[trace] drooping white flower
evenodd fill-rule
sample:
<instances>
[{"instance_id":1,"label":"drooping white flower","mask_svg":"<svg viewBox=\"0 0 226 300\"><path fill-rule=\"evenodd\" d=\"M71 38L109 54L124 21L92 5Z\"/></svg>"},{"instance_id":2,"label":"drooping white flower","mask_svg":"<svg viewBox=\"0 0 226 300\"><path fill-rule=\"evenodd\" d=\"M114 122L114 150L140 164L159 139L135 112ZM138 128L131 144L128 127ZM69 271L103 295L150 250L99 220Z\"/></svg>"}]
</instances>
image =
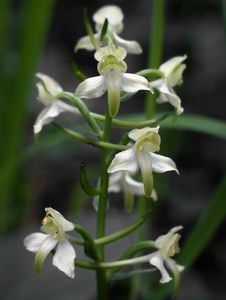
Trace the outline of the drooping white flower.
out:
<instances>
[{"instance_id":1,"label":"drooping white flower","mask_svg":"<svg viewBox=\"0 0 226 300\"><path fill-rule=\"evenodd\" d=\"M60 114L63 112L70 112L72 113L79 114L79 111L74 107L63 102L63 101L59 100L56 98L57 94L58 94L64 91L63 90L59 84L53 79L46 75L39 73L35 74L39 80L40 78L40 82L37 83L38 93L38 101L40 101L45 107L38 116L35 122L34 127L34 133L37 134L41 131L44 125L48 124L55 118Z\"/></svg>"},{"instance_id":2,"label":"drooping white flower","mask_svg":"<svg viewBox=\"0 0 226 300\"><path fill-rule=\"evenodd\" d=\"M106 5L101 8L94 13L93 18L95 23L96 31L95 37L99 45L103 47L104 43L100 41L101 30L106 18L108 21L108 25L112 35L115 41L115 44L125 48L128 53L135 54L139 54L143 52L139 43L135 41L129 41L122 38L118 35L123 29L123 19L124 17L122 11L118 6L112 5ZM75 51L81 49L85 49L90 51L95 50L89 36L86 36L79 39L75 47Z\"/></svg>"},{"instance_id":3,"label":"drooping white flower","mask_svg":"<svg viewBox=\"0 0 226 300\"><path fill-rule=\"evenodd\" d=\"M170 281L172 279L166 269L166 267L171 271L172 271L174 276L175 282L175 286L177 286L179 281L179 274L184 268L183 266L179 265L171 258L175 256L175 254L180 253L180 249L178 244L180 237L181 239L181 235L177 233L177 232L183 228L182 226L178 226L173 228L168 232L168 233L157 238L155 242L155 245L158 250L151 254L149 262L157 268L158 268L161 273L161 278L160 283L166 283Z\"/></svg>"},{"instance_id":4,"label":"drooping white flower","mask_svg":"<svg viewBox=\"0 0 226 300\"><path fill-rule=\"evenodd\" d=\"M120 103L120 92L122 91L130 93L135 93L140 90L145 90L152 91L147 80L143 77L138 75L129 73L125 73L127 68L126 64L123 60L126 56L126 52L124 48L113 46L108 46L99 49L95 54L95 58L98 62L98 71L100 76L91 77L81 82L75 91L75 95L79 97L88 99L92 98L96 98L102 96L107 90L108 96L108 100L109 112L112 117L116 116L118 112Z\"/></svg>"},{"instance_id":5,"label":"drooping white flower","mask_svg":"<svg viewBox=\"0 0 226 300\"><path fill-rule=\"evenodd\" d=\"M120 171L114 173L110 175L109 180L109 185L108 192L111 193L117 193L122 191L124 196L125 206L128 211L130 211L133 205L134 200L134 196L141 196L145 195L144 186L143 182L136 181L136 180L132 178L132 174L127 171ZM151 196L151 198L155 201L157 201L157 194L155 190L153 189Z\"/></svg>"},{"instance_id":6,"label":"drooping white flower","mask_svg":"<svg viewBox=\"0 0 226 300\"><path fill-rule=\"evenodd\" d=\"M183 72L186 67L186 65L181 63L188 57L185 55L181 56L175 57L167 61L161 65L160 64L159 70L162 72L163 78L150 82L150 86L157 89L159 93L159 95L156 100L159 104L160 103L168 102L175 107L176 111L177 114L181 114L184 110L181 106L181 100L177 94L175 92L173 88L177 85L179 85L183 82L182 80L182 76Z\"/></svg>"},{"instance_id":7,"label":"drooping white flower","mask_svg":"<svg viewBox=\"0 0 226 300\"><path fill-rule=\"evenodd\" d=\"M134 173L140 168L143 181L145 194L147 197L151 197L153 188L153 176L152 172L163 173L169 171L175 171L178 173L175 163L170 158L153 153L160 150L160 137L158 133L159 126L154 128L146 127L142 129L135 129L129 132L129 137L136 143L128 149L120 152L116 154L110 165L108 169L108 173L113 173L121 171L127 171L131 173Z\"/></svg>"},{"instance_id":8,"label":"drooping white flower","mask_svg":"<svg viewBox=\"0 0 226 300\"><path fill-rule=\"evenodd\" d=\"M53 257L53 265L63 272L69 277L74 278L74 260L76 256L75 251L73 247L66 237L66 232L74 230L74 224L68 221L57 211L51 208L45 208L46 215L42 222L41 231L45 233L34 233L27 236L24 240L24 245L26 249L32 252L36 253L35 260L35 268L38 273L40 273L42 265L45 259L50 252L56 247L55 253Z\"/></svg>"}]
</instances>

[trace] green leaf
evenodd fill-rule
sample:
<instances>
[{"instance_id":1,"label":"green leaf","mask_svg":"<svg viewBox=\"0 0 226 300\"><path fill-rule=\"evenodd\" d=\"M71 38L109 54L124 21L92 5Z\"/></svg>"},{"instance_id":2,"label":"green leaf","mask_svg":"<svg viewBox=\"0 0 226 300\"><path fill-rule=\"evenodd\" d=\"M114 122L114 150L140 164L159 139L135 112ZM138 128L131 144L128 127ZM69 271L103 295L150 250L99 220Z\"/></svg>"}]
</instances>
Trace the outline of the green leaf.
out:
<instances>
[{"instance_id":1,"label":"green leaf","mask_svg":"<svg viewBox=\"0 0 226 300\"><path fill-rule=\"evenodd\" d=\"M213 135L222 138L226 138L226 122L225 122L208 117L205 116L188 114L182 114L184 115L178 116L175 120L175 116L171 116L161 122L161 127L168 129L189 130Z\"/></svg>"},{"instance_id":2,"label":"green leaf","mask_svg":"<svg viewBox=\"0 0 226 300\"><path fill-rule=\"evenodd\" d=\"M108 20L106 17L105 20L101 30L100 40L103 41L104 41L106 33L107 33L108 27Z\"/></svg>"}]
</instances>

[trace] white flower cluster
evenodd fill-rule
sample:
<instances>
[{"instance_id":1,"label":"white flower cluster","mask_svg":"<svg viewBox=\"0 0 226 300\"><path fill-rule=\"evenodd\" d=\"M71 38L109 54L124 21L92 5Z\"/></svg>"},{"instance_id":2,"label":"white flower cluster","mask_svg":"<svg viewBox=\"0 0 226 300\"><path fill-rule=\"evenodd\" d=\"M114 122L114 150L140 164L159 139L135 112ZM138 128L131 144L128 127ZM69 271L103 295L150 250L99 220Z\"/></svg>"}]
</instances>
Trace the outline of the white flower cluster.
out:
<instances>
[{"instance_id":1,"label":"white flower cluster","mask_svg":"<svg viewBox=\"0 0 226 300\"><path fill-rule=\"evenodd\" d=\"M107 5L98 10L93 16L96 32L94 36L99 48L95 53L94 57L98 63L97 68L99 75L86 79L79 84L75 90L74 95L80 99L89 99L98 98L107 93L109 116L114 117L119 113L121 92L127 93L132 95L141 90L145 90L149 92L157 91L158 95L156 101L160 103L167 102L174 106L178 115L183 112L180 99L173 88L182 83L182 74L186 66L183 63L187 55L175 57L160 65L158 71L160 78L150 82L144 77L137 74L127 73L127 65L124 61L127 53L138 54L143 53L139 42L125 40L119 36L123 28L123 13L119 7L112 5ZM123 191L125 197L132 198L136 195L143 195L156 201L157 194L153 187L153 172L161 173L172 171L179 173L173 159L154 153L159 151L161 141L159 133L159 126L155 127L146 127L139 129L134 129L127 134L132 141L127 145L127 149L116 154L108 168L108 173L110 174L108 192L116 192ZM39 271L47 255L56 247L53 259L53 264L70 277L74 277L74 265L75 253L74 249L68 240L65 232L74 230L74 225L68 221L58 212L51 208L46 208L46 216L43 221L41 229L42 233L34 233L25 238L24 244L29 251L36 252L35 263L37 271ZM44 125L48 124L62 112L69 112L75 114L80 114L78 109L60 100L64 91L56 81L46 75L38 73L38 99L45 107L36 120L34 127L35 134L40 133ZM182 229L182 225L172 229L165 235L160 236L155 242L157 250L149 256L149 262L160 270L162 276L160 283L168 282L171 278L166 269L165 265L173 272L175 279L183 268L175 263L172 257L179 252L178 243L180 236L177 232ZM95 50L89 35L80 39L75 47L75 51L80 49ZM102 28L107 18L108 25L105 39L101 39ZM135 177L140 170L142 181L137 181Z\"/></svg>"}]
</instances>

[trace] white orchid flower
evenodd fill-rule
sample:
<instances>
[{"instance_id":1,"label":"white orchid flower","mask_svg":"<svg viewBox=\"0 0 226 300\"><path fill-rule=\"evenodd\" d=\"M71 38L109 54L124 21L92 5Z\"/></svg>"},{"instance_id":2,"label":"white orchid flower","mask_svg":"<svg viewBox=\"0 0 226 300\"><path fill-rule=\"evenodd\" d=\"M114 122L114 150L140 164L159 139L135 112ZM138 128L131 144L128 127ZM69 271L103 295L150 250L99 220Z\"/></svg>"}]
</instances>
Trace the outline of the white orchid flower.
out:
<instances>
[{"instance_id":1,"label":"white orchid flower","mask_svg":"<svg viewBox=\"0 0 226 300\"><path fill-rule=\"evenodd\" d=\"M108 96L108 100L109 112L112 117L116 116L118 112L120 104L120 90L129 93L135 93L140 90L147 90L152 92L148 82L144 77L134 74L129 73L125 73L127 68L126 64L123 60L126 56L126 52L124 48L113 46L108 46L99 49L95 54L95 58L98 62L98 71L100 76L91 77L81 82L75 91L75 95L81 98L85 98L87 99L101 97L107 90Z\"/></svg>"},{"instance_id":2,"label":"white orchid flower","mask_svg":"<svg viewBox=\"0 0 226 300\"><path fill-rule=\"evenodd\" d=\"M38 93L38 101L40 101L45 107L38 116L35 123L34 128L34 133L37 134L41 131L44 125L48 124L55 118L63 112L69 112L77 114L79 114L79 111L74 107L65 103L62 101L57 99L56 97L59 93L63 92L63 90L59 84L53 79L46 75L39 73L35 74L39 80L40 78L40 82L37 83Z\"/></svg>"},{"instance_id":3,"label":"white orchid flower","mask_svg":"<svg viewBox=\"0 0 226 300\"><path fill-rule=\"evenodd\" d=\"M177 286L179 282L179 273L184 270L183 266L179 265L171 258L175 256L175 254L180 253L180 249L178 244L180 237L181 239L181 235L177 233L177 232L183 228L182 226L178 226L173 228L165 235L163 235L157 238L155 242L155 245L158 250L151 254L149 262L157 268L158 268L161 273L162 277L161 278L160 283L166 283L170 281L172 279L166 269L166 267L171 271L172 271L174 276L175 282L175 286Z\"/></svg>"},{"instance_id":4,"label":"white orchid flower","mask_svg":"<svg viewBox=\"0 0 226 300\"><path fill-rule=\"evenodd\" d=\"M42 222L41 230L45 233L34 233L27 236L24 240L24 244L27 250L36 253L35 260L35 267L37 272L40 273L41 268L44 261L48 254L56 247L55 253L53 257L53 265L63 272L69 277L74 278L74 260L76 256L75 251L73 247L66 237L66 232L74 230L74 224L68 221L57 211L51 208L45 208L46 215Z\"/></svg>"},{"instance_id":5,"label":"white orchid flower","mask_svg":"<svg viewBox=\"0 0 226 300\"><path fill-rule=\"evenodd\" d=\"M113 173L121 171L127 171L131 173L134 173L140 168L143 181L145 194L147 197L151 197L153 188L153 177L152 172L163 173L169 171L175 171L179 173L174 162L170 158L153 153L160 150L160 137L158 133L159 126L154 128L146 127L142 129L135 129L129 132L129 137L136 143L128 149L120 152L116 154L110 165L108 169L108 173Z\"/></svg>"},{"instance_id":6,"label":"white orchid flower","mask_svg":"<svg viewBox=\"0 0 226 300\"><path fill-rule=\"evenodd\" d=\"M136 181L136 180L132 178L132 174L127 171L120 171L114 173L110 175L109 180L109 185L108 192L111 193L117 193L122 191L124 196L125 206L126 210L129 211L132 209L134 200L134 196L141 196L145 195L144 186L143 182ZM151 198L155 201L157 201L157 194L155 190L153 189L151 196Z\"/></svg>"},{"instance_id":7,"label":"white orchid flower","mask_svg":"<svg viewBox=\"0 0 226 300\"><path fill-rule=\"evenodd\" d=\"M108 21L108 25L110 29L116 44L126 49L127 52L133 54L139 54L143 52L139 43L135 41L129 41L122 38L118 35L123 29L123 19L124 17L122 11L118 6L112 5L106 5L96 11L93 17L94 23L95 21L96 33L94 35L99 45L103 47L104 43L100 41L100 37L102 28L106 18ZM81 49L85 49L89 51L95 50L89 36L86 36L79 39L75 47L75 51Z\"/></svg>"},{"instance_id":8,"label":"white orchid flower","mask_svg":"<svg viewBox=\"0 0 226 300\"><path fill-rule=\"evenodd\" d=\"M179 85L183 82L182 80L182 76L183 72L186 67L186 65L181 63L188 57L186 55L182 56L175 57L160 65L159 69L162 73L163 74L163 78L150 82L150 86L157 89L159 93L159 95L156 100L159 104L160 103L168 102L175 107L177 115L178 114L182 114L184 110L181 106L181 100L177 94L175 92L173 88L177 85Z\"/></svg>"}]
</instances>

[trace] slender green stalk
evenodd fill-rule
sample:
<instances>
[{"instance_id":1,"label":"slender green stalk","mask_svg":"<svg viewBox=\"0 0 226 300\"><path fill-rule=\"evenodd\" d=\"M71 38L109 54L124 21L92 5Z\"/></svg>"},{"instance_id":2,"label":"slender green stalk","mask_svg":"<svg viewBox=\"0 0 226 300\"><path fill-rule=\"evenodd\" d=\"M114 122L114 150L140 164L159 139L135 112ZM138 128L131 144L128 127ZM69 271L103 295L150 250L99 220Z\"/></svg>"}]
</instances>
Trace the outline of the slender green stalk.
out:
<instances>
[{"instance_id":1,"label":"slender green stalk","mask_svg":"<svg viewBox=\"0 0 226 300\"><path fill-rule=\"evenodd\" d=\"M63 92L59 94L58 93L57 98L58 98L62 97L67 99L73 102L73 103L78 109L83 117L88 123L89 125L99 137L102 137L102 132L99 127L95 120L91 115L88 108L87 107L84 102L77 97L73 94L68 92Z\"/></svg>"},{"instance_id":2,"label":"slender green stalk","mask_svg":"<svg viewBox=\"0 0 226 300\"><path fill-rule=\"evenodd\" d=\"M80 141L102 149L114 150L121 151L125 150L128 148L125 146L119 145L102 141L97 141L86 137L81 134L66 128L56 123L53 123L55 127L56 127L65 133L69 136Z\"/></svg>"},{"instance_id":3,"label":"slender green stalk","mask_svg":"<svg viewBox=\"0 0 226 300\"><path fill-rule=\"evenodd\" d=\"M105 234L106 214L108 191L109 176L107 172L108 165L107 162L107 158L109 150L105 148L102 149L101 157L102 161L101 160L100 186L100 190L98 207L97 218L97 225L96 232L97 238L102 238ZM96 270L97 280L97 300L105 300L108 298L107 283L106 273L102 270ZM109 114L108 101L106 101L106 109L105 124L103 138L103 142L109 142L110 138L110 134L112 125L112 119ZM104 261L104 244L98 246L98 248L101 261Z\"/></svg>"},{"instance_id":4,"label":"slender green stalk","mask_svg":"<svg viewBox=\"0 0 226 300\"><path fill-rule=\"evenodd\" d=\"M149 57L148 66L152 68L158 68L161 62L163 49L164 24L164 12L165 0L153 0L152 17L151 31L150 44L150 53ZM148 93L146 97L145 109L147 118L151 118L153 116L155 108L155 95L150 93Z\"/></svg>"}]
</instances>

